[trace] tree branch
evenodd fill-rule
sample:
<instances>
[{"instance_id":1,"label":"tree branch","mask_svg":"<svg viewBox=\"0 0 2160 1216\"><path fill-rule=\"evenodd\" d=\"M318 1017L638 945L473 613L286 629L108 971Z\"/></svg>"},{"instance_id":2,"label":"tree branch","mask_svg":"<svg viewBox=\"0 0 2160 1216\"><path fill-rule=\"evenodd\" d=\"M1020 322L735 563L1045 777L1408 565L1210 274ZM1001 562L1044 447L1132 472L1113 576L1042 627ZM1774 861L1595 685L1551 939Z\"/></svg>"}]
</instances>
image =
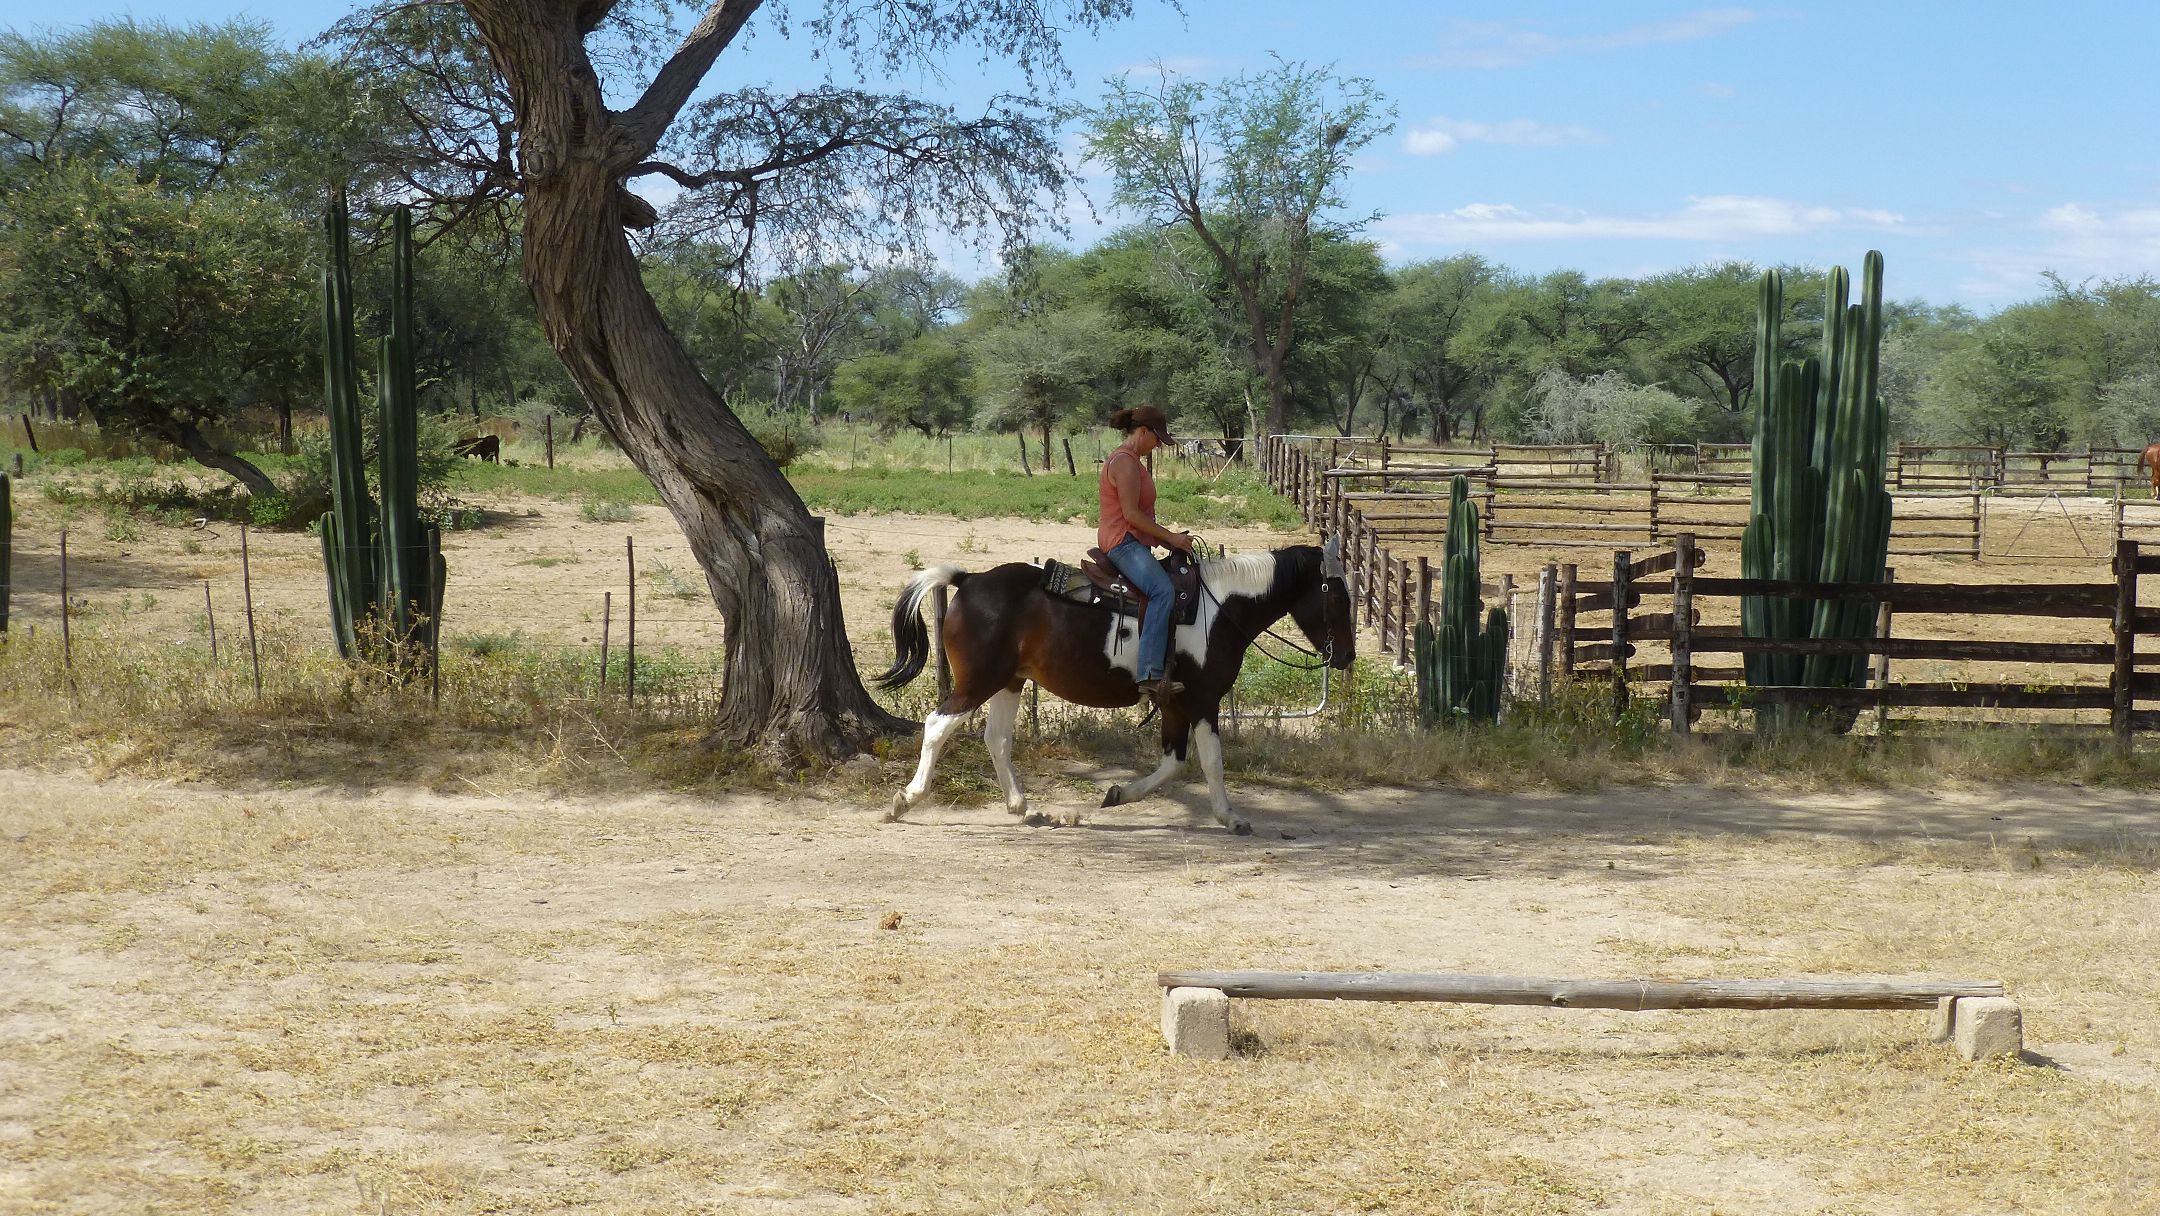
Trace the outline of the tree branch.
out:
<instances>
[{"instance_id":1,"label":"tree branch","mask_svg":"<svg viewBox=\"0 0 2160 1216\"><path fill-rule=\"evenodd\" d=\"M624 159L635 162L649 156L718 57L762 4L764 0L715 0L635 104L618 115L614 129Z\"/></svg>"}]
</instances>

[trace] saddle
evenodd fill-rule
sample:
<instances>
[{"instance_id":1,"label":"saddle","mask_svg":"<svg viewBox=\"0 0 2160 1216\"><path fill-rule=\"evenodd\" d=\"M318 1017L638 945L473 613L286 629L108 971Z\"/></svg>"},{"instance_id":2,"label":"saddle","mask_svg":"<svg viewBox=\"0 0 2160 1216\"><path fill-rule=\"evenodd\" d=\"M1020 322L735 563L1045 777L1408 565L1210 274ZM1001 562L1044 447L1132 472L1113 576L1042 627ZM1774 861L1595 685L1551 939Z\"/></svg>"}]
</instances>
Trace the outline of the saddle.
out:
<instances>
[{"instance_id":1,"label":"saddle","mask_svg":"<svg viewBox=\"0 0 2160 1216\"><path fill-rule=\"evenodd\" d=\"M1053 559L1044 561L1042 586L1051 595L1126 616L1138 617L1147 604L1147 597L1131 584L1099 548L1091 548L1077 570ZM1201 594L1199 566L1187 554L1172 553L1162 563L1175 591L1173 624L1191 624L1196 620Z\"/></svg>"}]
</instances>

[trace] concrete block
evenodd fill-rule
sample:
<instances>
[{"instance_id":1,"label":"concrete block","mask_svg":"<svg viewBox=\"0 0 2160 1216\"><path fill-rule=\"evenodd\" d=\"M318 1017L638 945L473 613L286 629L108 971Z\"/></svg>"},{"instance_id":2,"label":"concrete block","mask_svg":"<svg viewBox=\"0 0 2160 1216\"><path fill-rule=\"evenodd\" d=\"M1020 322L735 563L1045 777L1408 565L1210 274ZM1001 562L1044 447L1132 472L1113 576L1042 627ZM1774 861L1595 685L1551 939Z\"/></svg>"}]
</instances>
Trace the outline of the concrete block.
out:
<instances>
[{"instance_id":1,"label":"concrete block","mask_svg":"<svg viewBox=\"0 0 2160 1216\"><path fill-rule=\"evenodd\" d=\"M1229 998L1223 991L1211 988L1178 987L1164 990L1162 1007L1162 1032L1172 1054L1201 1059L1222 1060L1232 1058L1229 1036Z\"/></svg>"},{"instance_id":2,"label":"concrete block","mask_svg":"<svg viewBox=\"0 0 2160 1216\"><path fill-rule=\"evenodd\" d=\"M2021 1011L2015 1001L2005 997L1969 997L1956 999L1952 1019L1953 1040L1960 1057L1971 1062L2003 1056L2017 1057L2023 1050Z\"/></svg>"},{"instance_id":3,"label":"concrete block","mask_svg":"<svg viewBox=\"0 0 2160 1216\"><path fill-rule=\"evenodd\" d=\"M1957 997L1944 997L1939 999L1930 1027L1929 1041L1940 1044L1949 1043L1953 1037L1955 1004Z\"/></svg>"}]
</instances>

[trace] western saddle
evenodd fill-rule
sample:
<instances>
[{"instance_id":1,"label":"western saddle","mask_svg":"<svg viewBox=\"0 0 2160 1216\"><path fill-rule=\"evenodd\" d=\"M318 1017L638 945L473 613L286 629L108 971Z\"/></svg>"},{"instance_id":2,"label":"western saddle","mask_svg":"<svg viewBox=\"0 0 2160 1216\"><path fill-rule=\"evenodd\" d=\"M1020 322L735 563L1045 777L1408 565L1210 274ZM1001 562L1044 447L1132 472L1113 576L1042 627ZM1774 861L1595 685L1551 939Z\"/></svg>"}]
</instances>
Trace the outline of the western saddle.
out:
<instances>
[{"instance_id":1,"label":"western saddle","mask_svg":"<svg viewBox=\"0 0 2160 1216\"><path fill-rule=\"evenodd\" d=\"M1043 562L1043 586L1051 595L1119 614L1138 617L1147 605L1147 597L1127 580L1099 548L1090 548L1077 571L1053 559ZM1190 624L1196 620L1201 592L1199 565L1188 554L1171 553L1162 563L1175 591L1173 624Z\"/></svg>"}]
</instances>

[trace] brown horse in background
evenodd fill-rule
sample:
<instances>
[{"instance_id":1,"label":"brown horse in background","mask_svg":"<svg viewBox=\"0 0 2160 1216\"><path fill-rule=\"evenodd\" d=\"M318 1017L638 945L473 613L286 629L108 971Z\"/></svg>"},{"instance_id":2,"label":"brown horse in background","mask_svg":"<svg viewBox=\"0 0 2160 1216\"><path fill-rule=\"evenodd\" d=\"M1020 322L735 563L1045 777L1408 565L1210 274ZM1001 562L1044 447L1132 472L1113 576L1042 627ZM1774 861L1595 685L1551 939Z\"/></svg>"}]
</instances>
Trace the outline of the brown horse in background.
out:
<instances>
[{"instance_id":1,"label":"brown horse in background","mask_svg":"<svg viewBox=\"0 0 2160 1216\"><path fill-rule=\"evenodd\" d=\"M2146 447L2140 455L2138 465L2139 469L2149 469L2152 486L2152 496L2155 501L2160 501L2160 441Z\"/></svg>"},{"instance_id":2,"label":"brown horse in background","mask_svg":"<svg viewBox=\"0 0 2160 1216\"><path fill-rule=\"evenodd\" d=\"M1068 702L1105 709L1137 704L1137 618L1052 595L1043 588L1043 569L1020 562L973 574L946 564L916 574L899 597L892 619L897 657L877 683L890 690L919 676L933 651L922 613L932 589L948 585L956 591L939 640L952 670L953 690L925 722L920 763L912 780L896 797L887 821L896 820L925 797L939 755L969 712L986 709L984 736L1009 812L1026 817L1026 797L1010 764L1022 688L1028 680ZM1102 807L1142 800L1183 766L1189 746L1196 745L1216 820L1241 835L1252 831L1249 821L1232 813L1223 782L1220 705L1240 672L1246 651L1258 636L1287 614L1331 666L1346 671L1354 660L1355 630L1339 546L1331 539L1325 548L1307 545L1201 563L1201 599L1195 622L1174 629L1170 673L1185 689L1161 706L1161 762L1153 773L1131 784L1109 787Z\"/></svg>"}]
</instances>

